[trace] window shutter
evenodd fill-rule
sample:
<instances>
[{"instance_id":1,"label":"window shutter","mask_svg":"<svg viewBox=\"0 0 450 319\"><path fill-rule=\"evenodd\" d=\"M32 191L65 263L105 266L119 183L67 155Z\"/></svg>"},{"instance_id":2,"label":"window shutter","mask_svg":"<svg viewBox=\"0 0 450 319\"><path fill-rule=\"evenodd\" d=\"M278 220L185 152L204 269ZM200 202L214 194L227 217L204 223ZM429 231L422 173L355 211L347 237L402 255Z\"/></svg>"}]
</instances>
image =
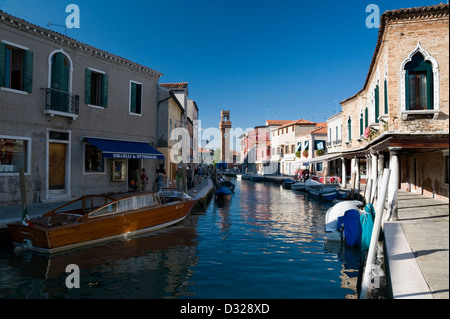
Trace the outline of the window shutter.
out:
<instances>
[{"instance_id":1,"label":"window shutter","mask_svg":"<svg viewBox=\"0 0 450 319\"><path fill-rule=\"evenodd\" d=\"M384 82L384 101L385 105L384 108L385 112L383 113L388 114L388 94L387 83L387 79L385 79Z\"/></svg>"},{"instance_id":2,"label":"window shutter","mask_svg":"<svg viewBox=\"0 0 450 319\"><path fill-rule=\"evenodd\" d=\"M407 69L405 72L405 110L409 110L410 108L410 89L409 76L409 72Z\"/></svg>"},{"instance_id":3,"label":"window shutter","mask_svg":"<svg viewBox=\"0 0 450 319\"><path fill-rule=\"evenodd\" d=\"M376 85L375 92L375 123L377 123L380 121L378 120L379 114L379 85Z\"/></svg>"},{"instance_id":4,"label":"window shutter","mask_svg":"<svg viewBox=\"0 0 450 319\"><path fill-rule=\"evenodd\" d=\"M102 77L102 106L106 108L108 105L108 76L107 74L103 74Z\"/></svg>"},{"instance_id":5,"label":"window shutter","mask_svg":"<svg viewBox=\"0 0 450 319\"><path fill-rule=\"evenodd\" d=\"M430 68L427 71L427 109L434 109L434 103L433 80L433 74L432 69L430 64Z\"/></svg>"},{"instance_id":6,"label":"window shutter","mask_svg":"<svg viewBox=\"0 0 450 319\"><path fill-rule=\"evenodd\" d=\"M135 113L136 113L136 97L137 87L136 83L131 83L131 95L130 108L130 112Z\"/></svg>"},{"instance_id":7,"label":"window shutter","mask_svg":"<svg viewBox=\"0 0 450 319\"><path fill-rule=\"evenodd\" d=\"M2 42L0 42L0 87L3 86L5 86L6 80L6 44Z\"/></svg>"},{"instance_id":8,"label":"window shutter","mask_svg":"<svg viewBox=\"0 0 450 319\"><path fill-rule=\"evenodd\" d=\"M85 102L86 104L90 104L91 102L91 80L92 72L90 69L86 69L85 76Z\"/></svg>"},{"instance_id":9,"label":"window shutter","mask_svg":"<svg viewBox=\"0 0 450 319\"><path fill-rule=\"evenodd\" d=\"M33 51L27 50L25 50L23 54L23 63L24 67L23 72L23 90L29 93L33 92L32 91L33 66Z\"/></svg>"}]
</instances>

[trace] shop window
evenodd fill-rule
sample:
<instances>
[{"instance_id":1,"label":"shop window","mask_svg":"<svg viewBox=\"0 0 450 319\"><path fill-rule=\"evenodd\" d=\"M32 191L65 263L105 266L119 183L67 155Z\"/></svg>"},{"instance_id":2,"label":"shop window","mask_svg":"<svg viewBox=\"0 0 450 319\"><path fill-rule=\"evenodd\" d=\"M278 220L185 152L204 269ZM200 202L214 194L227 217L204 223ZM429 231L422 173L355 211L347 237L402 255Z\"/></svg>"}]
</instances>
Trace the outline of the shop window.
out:
<instances>
[{"instance_id":1,"label":"shop window","mask_svg":"<svg viewBox=\"0 0 450 319\"><path fill-rule=\"evenodd\" d=\"M28 151L29 141L20 139L4 138L0 137L0 175L4 174L13 173L19 173L20 169L24 169L24 172L27 173L28 167Z\"/></svg>"},{"instance_id":2,"label":"shop window","mask_svg":"<svg viewBox=\"0 0 450 319\"><path fill-rule=\"evenodd\" d=\"M84 170L86 173L95 172L104 172L104 162L101 150L90 144L86 144L85 147L85 165Z\"/></svg>"}]
</instances>

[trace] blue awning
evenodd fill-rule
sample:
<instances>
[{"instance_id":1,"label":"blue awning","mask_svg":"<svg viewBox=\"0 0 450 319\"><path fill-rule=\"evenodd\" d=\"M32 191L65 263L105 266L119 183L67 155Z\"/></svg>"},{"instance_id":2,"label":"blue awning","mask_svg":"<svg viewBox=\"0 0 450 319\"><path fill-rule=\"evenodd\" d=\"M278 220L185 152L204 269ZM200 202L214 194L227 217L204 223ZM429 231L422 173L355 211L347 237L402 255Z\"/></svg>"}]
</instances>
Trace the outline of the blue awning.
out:
<instances>
[{"instance_id":1,"label":"blue awning","mask_svg":"<svg viewBox=\"0 0 450 319\"><path fill-rule=\"evenodd\" d=\"M155 149L147 143L104 139L86 137L85 140L101 150L103 154L103 158L124 159L164 159L164 155L160 152Z\"/></svg>"}]
</instances>

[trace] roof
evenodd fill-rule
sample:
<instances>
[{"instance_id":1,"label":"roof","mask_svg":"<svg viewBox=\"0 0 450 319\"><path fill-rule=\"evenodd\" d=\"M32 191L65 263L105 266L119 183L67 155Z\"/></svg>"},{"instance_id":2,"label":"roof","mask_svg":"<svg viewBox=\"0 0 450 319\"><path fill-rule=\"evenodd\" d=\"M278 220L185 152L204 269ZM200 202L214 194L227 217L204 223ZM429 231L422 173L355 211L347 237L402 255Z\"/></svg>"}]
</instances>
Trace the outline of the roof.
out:
<instances>
[{"instance_id":1,"label":"roof","mask_svg":"<svg viewBox=\"0 0 450 319\"><path fill-rule=\"evenodd\" d=\"M42 38L58 40L58 43L62 44L86 53L90 53L97 58L102 59L122 65L147 73L160 77L164 74L132 61L86 44L62 34L33 24L27 21L11 15L1 10L0 11L0 22L13 27L19 30L30 33Z\"/></svg>"},{"instance_id":2,"label":"roof","mask_svg":"<svg viewBox=\"0 0 450 319\"><path fill-rule=\"evenodd\" d=\"M186 89L188 87L188 83L186 82L182 82L178 83L160 83L159 85L169 89Z\"/></svg>"},{"instance_id":3,"label":"roof","mask_svg":"<svg viewBox=\"0 0 450 319\"><path fill-rule=\"evenodd\" d=\"M413 19L419 17L432 16L438 14L443 14L448 16L449 12L449 4L441 4L437 5L411 8L398 9L387 11L383 13L380 19L380 25L377 43L363 88L359 92L352 96L340 102L341 104L346 102L354 98L359 94L366 89L369 83L369 80L376 63L376 59L381 47L383 41L383 37L386 26L388 21L396 19Z\"/></svg>"},{"instance_id":4,"label":"roof","mask_svg":"<svg viewBox=\"0 0 450 319\"><path fill-rule=\"evenodd\" d=\"M266 123L266 125L271 126L278 126L283 125L294 121L290 120L267 120Z\"/></svg>"},{"instance_id":5,"label":"roof","mask_svg":"<svg viewBox=\"0 0 450 319\"><path fill-rule=\"evenodd\" d=\"M279 128L290 127L288 126L297 125L313 125L317 123L309 121L308 120L300 119L296 121L290 121L290 122L280 126Z\"/></svg>"}]
</instances>

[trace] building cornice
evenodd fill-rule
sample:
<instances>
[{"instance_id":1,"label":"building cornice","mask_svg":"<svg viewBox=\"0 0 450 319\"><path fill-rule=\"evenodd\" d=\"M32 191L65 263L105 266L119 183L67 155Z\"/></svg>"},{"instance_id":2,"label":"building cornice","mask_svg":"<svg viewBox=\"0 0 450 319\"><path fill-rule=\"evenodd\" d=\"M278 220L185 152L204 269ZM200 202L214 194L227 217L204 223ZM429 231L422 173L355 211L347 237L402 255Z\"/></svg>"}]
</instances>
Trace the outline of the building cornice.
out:
<instances>
[{"instance_id":1,"label":"building cornice","mask_svg":"<svg viewBox=\"0 0 450 319\"><path fill-rule=\"evenodd\" d=\"M76 50L96 56L98 58L124 66L134 70L140 71L155 76L160 77L164 74L121 57L99 49L54 31L40 27L20 18L15 17L0 10L0 22L16 29L49 40L59 43Z\"/></svg>"}]
</instances>

